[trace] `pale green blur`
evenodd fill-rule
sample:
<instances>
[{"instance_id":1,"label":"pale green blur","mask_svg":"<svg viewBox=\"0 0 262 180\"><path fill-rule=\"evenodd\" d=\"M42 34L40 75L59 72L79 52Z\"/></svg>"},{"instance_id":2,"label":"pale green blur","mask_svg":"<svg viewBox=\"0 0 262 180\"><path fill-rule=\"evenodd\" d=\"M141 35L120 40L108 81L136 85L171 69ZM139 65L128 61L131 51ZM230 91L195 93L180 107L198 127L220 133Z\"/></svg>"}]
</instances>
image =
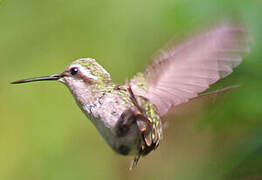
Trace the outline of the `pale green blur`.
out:
<instances>
[{"instance_id":1,"label":"pale green blur","mask_svg":"<svg viewBox=\"0 0 262 180\"><path fill-rule=\"evenodd\" d=\"M262 2L258 0L247 1L235 0L205 0L201 1L189 0L155 0L147 1L135 0L131 1L113 0L80 0L74 1L52 0L39 1L33 0L0 0L0 65L1 69L0 84L0 180L72 180L101 179L128 180L133 179L142 180L151 179L156 180L161 179L194 180L249 179L262 178L262 32ZM117 156L104 141L93 126L76 105L66 86L56 82L41 82L17 85L10 85L10 81L59 73L74 60L83 57L93 57L109 71L116 82L121 83L138 71L142 71L149 62L153 53L167 43L171 38L180 39L198 30L217 22L226 17L231 17L245 22L253 37L253 43L250 54L231 76L215 85L213 89L220 88L230 85L238 84L242 86L223 95L209 98L203 98L177 108L176 112L171 112L169 116L165 117L168 127L164 133L164 139L157 150L139 162L138 167L130 173L128 169L132 157Z\"/></svg>"}]
</instances>

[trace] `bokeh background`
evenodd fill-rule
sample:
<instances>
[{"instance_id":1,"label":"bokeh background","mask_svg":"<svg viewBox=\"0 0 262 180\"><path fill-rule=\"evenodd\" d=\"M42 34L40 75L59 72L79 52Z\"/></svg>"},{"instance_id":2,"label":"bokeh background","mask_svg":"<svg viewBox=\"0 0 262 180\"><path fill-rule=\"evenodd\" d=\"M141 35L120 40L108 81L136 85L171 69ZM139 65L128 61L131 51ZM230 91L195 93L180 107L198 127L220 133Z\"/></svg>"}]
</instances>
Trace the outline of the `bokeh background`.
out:
<instances>
[{"instance_id":1,"label":"bokeh background","mask_svg":"<svg viewBox=\"0 0 262 180\"><path fill-rule=\"evenodd\" d=\"M0 65L1 69L0 82L0 180L40 180L103 179L126 180L135 179L139 180L152 179L207 180L236 179L262 179L262 25L262 2L258 0L247 1L241 0L204 0L200 1L192 0L152 0L148 1L94 0L90 1L82 0L74 1L52 0L39 1L31 0L5 0L0 3ZM241 19L245 23L253 37L254 42L251 49L251 53L231 76L211 87L214 89L236 84L242 86L222 95L201 98L173 109L164 119L165 129L164 138L159 148L154 152L141 160L136 169L129 173L128 168L132 157L123 157L116 154L111 150L93 126L76 105L70 93L64 85L54 82L43 82L20 85L10 85L9 82L23 78L47 75L60 72L75 59L82 57L93 57L110 72L115 82L122 83L128 78L132 77L137 71L142 71L149 62L152 54L172 38L178 38L192 33L196 30L217 22L226 17Z\"/></svg>"}]
</instances>

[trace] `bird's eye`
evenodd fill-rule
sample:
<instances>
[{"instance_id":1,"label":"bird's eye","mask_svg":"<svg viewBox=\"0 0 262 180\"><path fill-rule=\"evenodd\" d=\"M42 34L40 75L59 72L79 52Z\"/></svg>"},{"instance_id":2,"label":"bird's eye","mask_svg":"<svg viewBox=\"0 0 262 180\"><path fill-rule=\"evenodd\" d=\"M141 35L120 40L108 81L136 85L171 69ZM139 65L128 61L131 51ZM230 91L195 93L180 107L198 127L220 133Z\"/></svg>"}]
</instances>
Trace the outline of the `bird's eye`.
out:
<instances>
[{"instance_id":1,"label":"bird's eye","mask_svg":"<svg viewBox=\"0 0 262 180\"><path fill-rule=\"evenodd\" d=\"M78 72L78 68L74 67L75 68L71 68L70 71L71 75L76 75Z\"/></svg>"}]
</instances>

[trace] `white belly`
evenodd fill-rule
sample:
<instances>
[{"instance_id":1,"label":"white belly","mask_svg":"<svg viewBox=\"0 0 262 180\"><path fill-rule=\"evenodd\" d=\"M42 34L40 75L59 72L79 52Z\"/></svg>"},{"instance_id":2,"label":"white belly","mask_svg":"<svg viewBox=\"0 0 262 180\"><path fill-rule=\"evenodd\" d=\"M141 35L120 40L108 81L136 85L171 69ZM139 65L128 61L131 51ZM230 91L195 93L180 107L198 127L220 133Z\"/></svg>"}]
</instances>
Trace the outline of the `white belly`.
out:
<instances>
[{"instance_id":1,"label":"white belly","mask_svg":"<svg viewBox=\"0 0 262 180\"><path fill-rule=\"evenodd\" d=\"M121 97L116 94L107 94L96 101L92 104L87 104L84 108L85 113L90 119L103 137L110 146L117 152L121 154L126 155L137 154L137 147L140 137L138 129L136 123L134 123L130 126L128 131L126 135L121 137L117 136L116 131L116 125L120 118L122 113L134 106L132 102L124 101Z\"/></svg>"}]
</instances>

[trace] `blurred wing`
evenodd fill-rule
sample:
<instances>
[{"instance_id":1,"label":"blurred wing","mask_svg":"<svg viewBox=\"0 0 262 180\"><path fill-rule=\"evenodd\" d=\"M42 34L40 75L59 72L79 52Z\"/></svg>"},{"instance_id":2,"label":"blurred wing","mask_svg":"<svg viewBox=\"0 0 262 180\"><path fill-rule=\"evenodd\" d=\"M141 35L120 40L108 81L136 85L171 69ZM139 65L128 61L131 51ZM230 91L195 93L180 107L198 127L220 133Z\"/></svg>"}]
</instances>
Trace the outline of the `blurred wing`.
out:
<instances>
[{"instance_id":1,"label":"blurred wing","mask_svg":"<svg viewBox=\"0 0 262 180\"><path fill-rule=\"evenodd\" d=\"M198 93L202 92L209 88L210 85L232 73L232 69L240 64L242 59L241 56L244 52L248 51L247 47L246 32L243 27L227 23L225 23L209 31L200 34L186 41L180 45L162 50L160 55L155 58L153 64L146 69L144 73L139 73L130 81L130 85L135 95L144 97L151 101L157 108L160 115L165 115L171 106L175 106L188 101L190 99L198 96Z\"/></svg>"}]
</instances>

